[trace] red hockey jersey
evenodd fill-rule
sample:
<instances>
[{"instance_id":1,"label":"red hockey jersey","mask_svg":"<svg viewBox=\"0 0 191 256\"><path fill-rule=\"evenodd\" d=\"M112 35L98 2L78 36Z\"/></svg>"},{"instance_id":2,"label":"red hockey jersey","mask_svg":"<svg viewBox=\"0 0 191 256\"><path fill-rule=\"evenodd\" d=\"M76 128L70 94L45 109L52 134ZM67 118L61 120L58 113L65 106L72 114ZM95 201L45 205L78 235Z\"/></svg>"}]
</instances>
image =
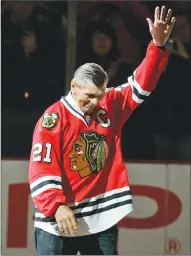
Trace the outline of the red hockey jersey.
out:
<instances>
[{"instance_id":1,"label":"red hockey jersey","mask_svg":"<svg viewBox=\"0 0 191 256\"><path fill-rule=\"evenodd\" d=\"M86 116L78 107L70 93L47 109L36 125L34 132L29 169L29 180L32 199L36 209L35 218L35 226L53 234L64 236L58 229L54 215L57 208L60 204L66 204L74 211L75 215L79 220L79 228L76 234L78 236L97 233L109 228L118 222L132 211L132 199L130 191L126 166L123 161L121 149L121 130L125 122L136 107L146 99L155 87L168 56L168 52L162 50L157 47L151 42L148 47L145 59L135 71L128 79L128 82L116 88L109 89L91 116Z\"/></svg>"}]
</instances>

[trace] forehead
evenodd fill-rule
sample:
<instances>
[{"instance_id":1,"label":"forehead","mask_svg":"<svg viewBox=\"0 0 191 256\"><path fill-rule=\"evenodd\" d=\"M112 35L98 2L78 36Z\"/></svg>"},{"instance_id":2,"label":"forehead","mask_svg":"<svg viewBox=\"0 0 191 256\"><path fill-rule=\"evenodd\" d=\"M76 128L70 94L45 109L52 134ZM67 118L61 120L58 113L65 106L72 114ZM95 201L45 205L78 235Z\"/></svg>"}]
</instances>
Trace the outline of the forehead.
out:
<instances>
[{"instance_id":1,"label":"forehead","mask_svg":"<svg viewBox=\"0 0 191 256\"><path fill-rule=\"evenodd\" d=\"M92 94L98 96L103 94L104 92L105 94L106 87L106 83L104 84L98 88L98 87L92 84L87 84L83 85L80 89L81 89L81 93L82 92L85 94Z\"/></svg>"}]
</instances>

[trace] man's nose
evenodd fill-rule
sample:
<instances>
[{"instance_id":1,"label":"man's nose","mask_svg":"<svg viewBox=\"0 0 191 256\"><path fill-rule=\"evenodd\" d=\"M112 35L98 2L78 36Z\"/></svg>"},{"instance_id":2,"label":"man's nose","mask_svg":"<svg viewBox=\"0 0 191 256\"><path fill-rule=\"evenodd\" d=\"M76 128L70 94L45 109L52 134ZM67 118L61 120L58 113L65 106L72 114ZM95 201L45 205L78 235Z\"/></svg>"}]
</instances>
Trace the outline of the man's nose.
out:
<instances>
[{"instance_id":1,"label":"man's nose","mask_svg":"<svg viewBox=\"0 0 191 256\"><path fill-rule=\"evenodd\" d=\"M98 99L97 98L93 98L92 100L91 98L91 104L95 106L97 106L98 102Z\"/></svg>"}]
</instances>

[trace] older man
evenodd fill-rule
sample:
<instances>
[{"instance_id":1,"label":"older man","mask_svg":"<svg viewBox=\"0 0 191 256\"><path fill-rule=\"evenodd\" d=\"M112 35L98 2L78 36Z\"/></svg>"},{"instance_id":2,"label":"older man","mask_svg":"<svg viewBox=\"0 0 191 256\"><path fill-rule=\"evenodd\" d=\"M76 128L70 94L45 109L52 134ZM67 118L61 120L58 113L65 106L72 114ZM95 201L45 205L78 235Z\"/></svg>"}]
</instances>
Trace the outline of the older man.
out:
<instances>
[{"instance_id":1,"label":"older man","mask_svg":"<svg viewBox=\"0 0 191 256\"><path fill-rule=\"evenodd\" d=\"M152 37L145 58L126 83L116 88L107 89L108 77L106 73L98 64L88 63L77 69L71 82L71 90L68 95L48 108L38 122L35 128L29 168L29 180L32 198L36 209L35 220L35 238L38 255L67 255L80 253L86 255L117 255L117 231L116 224L123 218L132 211L132 200L126 168L121 151L121 129L135 108L147 98L155 87L168 57L168 52L164 49L176 19L171 17L172 10L168 10L163 6L161 10L158 6L155 11L155 18L154 23L148 18L149 27Z\"/></svg>"}]
</instances>

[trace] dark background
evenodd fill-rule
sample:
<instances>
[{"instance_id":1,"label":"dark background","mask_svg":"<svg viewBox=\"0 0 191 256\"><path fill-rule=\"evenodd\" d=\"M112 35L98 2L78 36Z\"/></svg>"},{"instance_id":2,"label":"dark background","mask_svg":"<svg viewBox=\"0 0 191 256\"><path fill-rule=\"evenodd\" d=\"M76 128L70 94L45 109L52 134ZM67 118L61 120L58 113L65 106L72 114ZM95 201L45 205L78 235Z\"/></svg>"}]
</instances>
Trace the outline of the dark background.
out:
<instances>
[{"instance_id":1,"label":"dark background","mask_svg":"<svg viewBox=\"0 0 191 256\"><path fill-rule=\"evenodd\" d=\"M2 1L1 5L2 39L1 43L2 61L2 157L29 157L31 148L33 129L38 119L49 105L60 99L67 90L66 79L67 35L68 29L68 1L30 2ZM191 2L165 1L166 6L172 8L177 20L173 33L167 45L171 52L169 60L156 89L146 101L138 107L125 125L122 132L123 139L122 144L124 158L131 160L162 160L191 161L191 41ZM146 20L147 16L153 19L154 8L158 5L162 7L163 1L148 1L105 1L90 2L81 1L77 2L77 22L76 59L75 68L86 62L95 62L103 66L110 76L109 86L117 86L125 81L144 57L147 46L151 38Z\"/></svg>"}]
</instances>

